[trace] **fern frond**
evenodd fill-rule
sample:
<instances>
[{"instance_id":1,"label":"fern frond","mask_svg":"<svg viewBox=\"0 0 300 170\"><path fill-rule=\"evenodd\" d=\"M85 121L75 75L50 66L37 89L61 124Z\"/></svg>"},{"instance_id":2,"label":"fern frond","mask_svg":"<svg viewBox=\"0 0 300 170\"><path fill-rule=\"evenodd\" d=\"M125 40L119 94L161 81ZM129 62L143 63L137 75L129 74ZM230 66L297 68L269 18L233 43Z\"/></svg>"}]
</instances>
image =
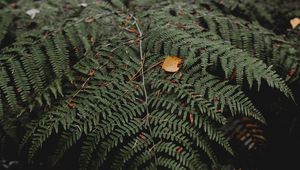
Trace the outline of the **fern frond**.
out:
<instances>
[{"instance_id":1,"label":"fern frond","mask_svg":"<svg viewBox=\"0 0 300 170\"><path fill-rule=\"evenodd\" d=\"M68 30L75 30L77 33L72 35L72 38L79 39L78 43L81 44L77 47L85 46L87 49L91 42L87 38L97 39L97 37L91 37L90 34L94 36L99 36L100 34L95 33L95 29L99 29L100 25L90 24L83 24L84 21L70 23L58 31L54 31L50 33L43 38L39 39L33 34L25 34L10 46L5 48L0 52L4 55L1 58L1 65L6 67L2 69L8 73L3 73L4 75L12 73L12 76L6 77L5 82L15 82L8 87L8 91L3 93L8 93L6 100L9 106L15 105L18 103L22 102L22 107L17 107L3 108L6 110L10 110L17 113L20 113L19 116L26 112L31 112L34 107L46 105L50 106L53 102L53 98L58 99L57 91L63 96L62 87L60 85L62 81L66 82L70 80L71 70L71 66L82 58L80 57L93 55L94 52L86 49L85 54L82 53L83 56L79 57L73 54L74 50L77 46L72 47L72 45L68 42L73 42L67 35ZM72 86L70 81L65 86ZM97 18L98 19L102 19L102 15ZM82 39L86 39L86 41L81 41ZM70 61L72 58L72 64Z\"/></svg>"},{"instance_id":2,"label":"fern frond","mask_svg":"<svg viewBox=\"0 0 300 170\"><path fill-rule=\"evenodd\" d=\"M150 38L145 40L146 42L145 48L153 50L157 53L164 55L175 55L182 56L178 51L172 52L172 46L177 47L179 47L175 44L166 48L163 44L175 42L185 42L182 44L180 44L180 49L193 49L195 53L201 56L207 54L208 60L214 65L218 65L219 63L225 75L225 77L229 79L231 73L232 73L235 68L239 74L237 74L237 78L238 82L243 83L243 78L246 77L249 84L253 84L254 79L256 81L259 87L260 87L262 79L266 81L270 86L278 89L282 92L287 96L293 98L291 91L285 83L283 79L279 77L276 73L261 60L252 57L247 53L241 50L235 48L222 42L216 41L218 40L213 41L207 38L198 39L194 38L186 32L174 29L170 29L165 27L166 28L159 28L152 31L149 35ZM197 51L201 50L200 55ZM164 51L161 54L161 49Z\"/></svg>"},{"instance_id":3,"label":"fern frond","mask_svg":"<svg viewBox=\"0 0 300 170\"><path fill-rule=\"evenodd\" d=\"M36 125L37 127L34 126L29 128L34 130L33 134L31 129L28 131L32 134L32 138L30 142L31 144L28 150L28 160L30 160L31 161L36 152L42 145L45 140L54 132L58 133L59 127L62 123L64 129L68 128L73 121L75 113L71 110L64 108L56 108L58 109L41 118ZM26 142L26 138L24 141ZM24 135L27 136L29 135Z\"/></svg>"},{"instance_id":4,"label":"fern frond","mask_svg":"<svg viewBox=\"0 0 300 170\"><path fill-rule=\"evenodd\" d=\"M16 111L17 102L16 98L16 94L12 86L11 86L7 83L10 81L9 76L7 73L7 72L3 66L0 71L0 86L2 94L4 94L6 101L7 102L10 109L14 112Z\"/></svg>"},{"instance_id":5,"label":"fern frond","mask_svg":"<svg viewBox=\"0 0 300 170\"><path fill-rule=\"evenodd\" d=\"M252 24L250 27L249 23L235 17L215 16L208 15L201 18L203 21L202 25L207 25L208 30L212 31L220 36L224 40L229 42L233 45L248 52L253 56L261 59L270 65L274 65L276 69L281 75L286 76L287 73L291 68L298 69L300 65L298 55L299 57L299 51L295 50L294 44L289 43L282 38L276 35L272 32L267 30L260 26Z\"/></svg>"},{"instance_id":6,"label":"fern frond","mask_svg":"<svg viewBox=\"0 0 300 170\"><path fill-rule=\"evenodd\" d=\"M227 124L224 128L226 132L227 136L230 136L232 142L239 144L246 148L247 150L254 151L260 150L264 148L266 143L266 139L262 125L252 119L246 117L240 117L242 118L233 119L231 124Z\"/></svg>"},{"instance_id":7,"label":"fern frond","mask_svg":"<svg viewBox=\"0 0 300 170\"><path fill-rule=\"evenodd\" d=\"M296 75L284 76L291 69L298 74L299 51L295 46L260 26L230 15L225 16L226 12L219 9L216 2L205 2L199 1L187 2L178 0L172 1L127 1L114 0L105 2L92 2L74 7L54 25L39 30L41 22L29 33L19 35L22 30L14 31L16 38L14 43L0 50L0 112L1 124L9 117L23 122L28 126L20 145L20 150L26 152L29 160L34 160L39 154L39 150L47 150L43 145L50 140L55 143L55 149L51 154L50 164L55 167L69 149L80 145L79 169L182 169L209 169L210 165L217 166L222 160L220 152L235 156L235 148L231 146L230 139L222 129L228 122L238 116L249 117L264 123L263 114L256 108L255 99L250 98L248 89L254 87L273 88L292 98L292 93L286 82L295 79ZM177 56L182 62L177 72L166 72L161 65L168 56ZM212 6L213 12L202 7L206 5ZM41 18L46 17L41 13ZM24 20L25 25L29 20Z\"/></svg>"}]
</instances>

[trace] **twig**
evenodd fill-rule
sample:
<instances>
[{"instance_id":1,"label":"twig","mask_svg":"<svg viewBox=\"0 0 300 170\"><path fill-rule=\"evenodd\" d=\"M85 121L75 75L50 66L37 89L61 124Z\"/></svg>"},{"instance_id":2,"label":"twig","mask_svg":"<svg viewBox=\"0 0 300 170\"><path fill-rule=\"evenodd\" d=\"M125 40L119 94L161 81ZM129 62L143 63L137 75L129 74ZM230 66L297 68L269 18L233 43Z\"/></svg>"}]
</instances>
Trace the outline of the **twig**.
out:
<instances>
[{"instance_id":1,"label":"twig","mask_svg":"<svg viewBox=\"0 0 300 170\"><path fill-rule=\"evenodd\" d=\"M156 63L151 66L146 70L143 72L145 73L149 71L153 68L162 63L164 61L160 61ZM134 80L140 76L141 76L140 71L141 73L141 69L139 69L135 75L131 77L133 78L130 79L131 81Z\"/></svg>"},{"instance_id":2,"label":"twig","mask_svg":"<svg viewBox=\"0 0 300 170\"><path fill-rule=\"evenodd\" d=\"M143 34L138 24L137 19L137 18L132 15L131 14L131 18L135 19L133 24L136 26L138 32L139 42L139 48L141 68L140 69L142 81L143 90L144 92L145 100L144 104L146 112L146 116L144 117L145 125L146 126L148 126L149 130L150 136L153 137L153 133L151 127L149 123L149 118L150 116L148 106L148 97L145 83L144 68L144 63L145 59L143 53L142 44L142 40ZM155 163L157 164L157 161L156 154L154 154ZM154 141L153 140L153 145L152 149L155 146ZM150 149L151 151L151 148Z\"/></svg>"},{"instance_id":3,"label":"twig","mask_svg":"<svg viewBox=\"0 0 300 170\"><path fill-rule=\"evenodd\" d=\"M130 44L128 45L136 43L134 41L136 40L130 40L122 43L118 46L111 50L111 52L112 52L125 45Z\"/></svg>"},{"instance_id":4,"label":"twig","mask_svg":"<svg viewBox=\"0 0 300 170\"><path fill-rule=\"evenodd\" d=\"M138 31L139 35L138 34L139 38L139 47L141 68L140 69L142 80L142 84L145 97L145 101L144 103L146 111L146 116L144 117L149 117L148 102L148 97L145 83L144 68L144 58L142 46L142 40L143 34L137 22L137 19L132 15L130 16L134 19L134 23Z\"/></svg>"},{"instance_id":5,"label":"twig","mask_svg":"<svg viewBox=\"0 0 300 170\"><path fill-rule=\"evenodd\" d=\"M68 100L71 101L82 91L86 88L86 84L92 79L94 75L89 75L89 76L83 83L82 85L81 83L80 89L77 91L76 92L71 98L71 99ZM107 64L108 62L104 64L95 68L95 70L97 70L101 68Z\"/></svg>"},{"instance_id":6,"label":"twig","mask_svg":"<svg viewBox=\"0 0 300 170\"><path fill-rule=\"evenodd\" d=\"M155 144L150 148L149 149L148 151L149 153L156 147L163 142L162 141L161 139L159 142Z\"/></svg>"}]
</instances>

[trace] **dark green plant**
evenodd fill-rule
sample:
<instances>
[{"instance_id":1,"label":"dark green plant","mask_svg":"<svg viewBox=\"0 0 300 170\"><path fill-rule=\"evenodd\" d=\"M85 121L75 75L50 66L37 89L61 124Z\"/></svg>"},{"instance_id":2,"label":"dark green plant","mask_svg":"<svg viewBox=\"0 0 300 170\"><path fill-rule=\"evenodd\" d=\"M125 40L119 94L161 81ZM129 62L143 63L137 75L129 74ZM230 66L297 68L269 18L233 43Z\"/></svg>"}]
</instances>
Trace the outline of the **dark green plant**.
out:
<instances>
[{"instance_id":1,"label":"dark green plant","mask_svg":"<svg viewBox=\"0 0 300 170\"><path fill-rule=\"evenodd\" d=\"M34 161L40 150L47 150L43 145L50 140L55 142L55 151L48 151L49 163L55 166L68 150L76 145L80 147L78 169L98 169L103 167L113 169L206 169L212 165L217 166L225 162L217 152L221 151L233 156L235 152L222 128L232 118L240 116L250 117L264 123L263 114L255 107L254 100L250 99L248 93L254 87L259 90L262 85L278 90L293 102L293 95L287 83L297 79L299 74L299 49L295 48L293 43L258 25L227 14L216 7L212 10L203 8L203 4L198 2L140 1L123 1L114 0L106 2L91 2L81 6L76 3L67 4L71 10L57 19L55 26L44 27L45 18L35 18L36 25L29 34L27 27L12 32L16 37L11 44L2 48L0 54L0 106L1 124L4 129L20 122L19 128L27 129L20 143L20 152L26 153L28 161ZM178 72L172 73L165 72L160 65L167 56L178 56L183 62ZM0 21L0 27L4 30L0 35L0 40L7 35L14 16L21 11L11 9ZM295 69L294 75L289 75L290 69ZM32 20L18 20L23 24Z\"/></svg>"}]
</instances>

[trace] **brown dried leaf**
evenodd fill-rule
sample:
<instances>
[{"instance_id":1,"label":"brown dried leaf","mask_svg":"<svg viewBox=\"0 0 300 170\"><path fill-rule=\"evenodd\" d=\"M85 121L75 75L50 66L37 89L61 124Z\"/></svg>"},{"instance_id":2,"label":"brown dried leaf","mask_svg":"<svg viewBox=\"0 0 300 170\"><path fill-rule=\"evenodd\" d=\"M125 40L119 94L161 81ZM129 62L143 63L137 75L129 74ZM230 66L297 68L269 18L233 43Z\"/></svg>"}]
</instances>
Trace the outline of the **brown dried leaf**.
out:
<instances>
[{"instance_id":1,"label":"brown dried leaf","mask_svg":"<svg viewBox=\"0 0 300 170\"><path fill-rule=\"evenodd\" d=\"M180 69L179 66L182 62L182 59L176 56L167 56L162 65L162 69L163 69L167 72L176 72Z\"/></svg>"},{"instance_id":2,"label":"brown dried leaf","mask_svg":"<svg viewBox=\"0 0 300 170\"><path fill-rule=\"evenodd\" d=\"M300 23L300 18L296 18L298 17L292 19L291 18L290 23L293 29L295 29Z\"/></svg>"}]
</instances>

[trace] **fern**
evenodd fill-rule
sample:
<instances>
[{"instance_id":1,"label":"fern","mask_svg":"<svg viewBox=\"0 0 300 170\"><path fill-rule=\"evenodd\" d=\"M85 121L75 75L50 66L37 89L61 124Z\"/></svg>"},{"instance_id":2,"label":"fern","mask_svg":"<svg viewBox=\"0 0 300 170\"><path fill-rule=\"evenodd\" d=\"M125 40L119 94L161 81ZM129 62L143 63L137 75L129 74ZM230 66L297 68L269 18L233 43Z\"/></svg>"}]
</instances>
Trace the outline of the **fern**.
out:
<instances>
[{"instance_id":1,"label":"fern","mask_svg":"<svg viewBox=\"0 0 300 170\"><path fill-rule=\"evenodd\" d=\"M237 18L230 19L230 17L213 17L209 16L203 18L205 23L210 31L212 30L219 35L225 40L231 42L231 44L236 46L249 52L254 56L258 58L262 59L266 62L275 66L277 70L281 72L285 77L290 69L294 69L298 70L299 66L299 60L298 56L299 54L293 45L287 42L283 39L275 35L271 32L266 30L261 27L253 25L247 26L245 22L235 19ZM215 29L218 28L218 30Z\"/></svg>"},{"instance_id":2,"label":"fern","mask_svg":"<svg viewBox=\"0 0 300 170\"><path fill-rule=\"evenodd\" d=\"M225 131L226 131L227 135L231 136L230 138L237 143L242 145L248 150L254 151L261 150L266 144L266 140L264 132L262 125L255 121L251 119L244 117L236 119L231 123L224 127Z\"/></svg>"},{"instance_id":3,"label":"fern","mask_svg":"<svg viewBox=\"0 0 300 170\"><path fill-rule=\"evenodd\" d=\"M68 42L73 42L73 39L79 39L88 38L81 35L76 32L70 33L69 30L78 31L78 29L88 29L89 31L85 33L85 36L100 28L89 25L84 25L77 29L77 25L83 25L79 22L72 25L66 25L65 29L67 37L64 36L65 32L60 30L54 35L49 35L42 39L36 41L32 35L28 35L7 48L3 49L2 54L1 62L3 73L3 78L7 81L2 81L3 85L3 93L7 94L2 103L6 101L10 107L3 109L11 110L17 113L23 113L29 105L30 111L38 104L42 107L44 103L51 105L53 98L56 99L58 96L58 92L62 97L63 95L61 84L62 81L72 81L70 74L70 67L72 63L69 61L71 58L74 63L80 59L78 55L74 55L73 49L80 48L84 46L89 46L89 42L85 41L74 46L69 45ZM92 52L85 49L81 55L92 55ZM24 107L15 108L18 101L22 101ZM13 73L11 77L6 76L9 72ZM13 84L9 84L9 81L13 81ZM28 45L31 43L35 44L37 45ZM72 40L68 38L72 36ZM97 39L92 37L91 37L89 38Z\"/></svg>"},{"instance_id":4,"label":"fern","mask_svg":"<svg viewBox=\"0 0 300 170\"><path fill-rule=\"evenodd\" d=\"M195 48L193 53L196 53L199 49L203 50L200 53L207 56L207 60L210 61L214 65L220 62L226 78L228 79L235 68L239 74L237 74L237 80L239 84L243 83L243 78L246 77L248 83L252 86L254 80L257 81L259 88L261 83L261 79L265 79L270 86L277 88L281 91L286 95L292 97L290 89L286 86L284 82L273 70L260 60L254 58L240 50L235 49L227 45L217 41L213 41L207 38L199 39L194 38L190 35L182 31L172 35L170 32L165 32L161 29L159 29L154 33L150 35L154 37L147 46L148 49L154 48L155 52L160 52L161 48L165 48L164 53L175 55L184 56L184 54L177 54L177 50L174 54L171 47L161 47L160 44L165 43L180 42L184 39L184 44L180 44L181 51L188 51L184 48ZM248 65L251 65L251 67L244 68ZM158 34L157 38L153 34ZM222 55L222 58L219 58L219 55ZM239 55L238 59L234 58ZM152 42L156 42L156 44L152 44ZM193 55L189 54L189 58ZM160 41L157 40L160 39Z\"/></svg>"},{"instance_id":5,"label":"fern","mask_svg":"<svg viewBox=\"0 0 300 170\"><path fill-rule=\"evenodd\" d=\"M229 121L236 117L248 117L265 124L263 114L255 107L255 101L249 97L248 87L260 89L262 85L278 90L285 96L293 99L293 94L287 84L288 80L283 73L292 68L298 69L298 50L291 44L261 27L232 16L224 16L224 11L218 11L217 5L214 12L201 8L197 2L193 4L181 1L172 2L166 1L151 3L147 2L133 1L124 4L121 0L107 2L89 3L87 8L76 8L78 19L72 12L58 24L58 28L52 28L45 31L35 30L38 35L26 34L17 37L15 42L1 50L0 91L0 112L1 120L26 118L26 131L20 143L20 152L26 152L29 161L34 161L40 150L47 150L47 141L53 140L56 148L48 153L50 166L56 166L69 149L80 146L79 169L182 169L208 169L211 165L218 166L223 161L219 151L235 156L235 148L231 146L230 139L222 129ZM179 56L183 62L178 72L168 74L159 66L167 56ZM278 68L283 67L284 72Z\"/></svg>"}]
</instances>

